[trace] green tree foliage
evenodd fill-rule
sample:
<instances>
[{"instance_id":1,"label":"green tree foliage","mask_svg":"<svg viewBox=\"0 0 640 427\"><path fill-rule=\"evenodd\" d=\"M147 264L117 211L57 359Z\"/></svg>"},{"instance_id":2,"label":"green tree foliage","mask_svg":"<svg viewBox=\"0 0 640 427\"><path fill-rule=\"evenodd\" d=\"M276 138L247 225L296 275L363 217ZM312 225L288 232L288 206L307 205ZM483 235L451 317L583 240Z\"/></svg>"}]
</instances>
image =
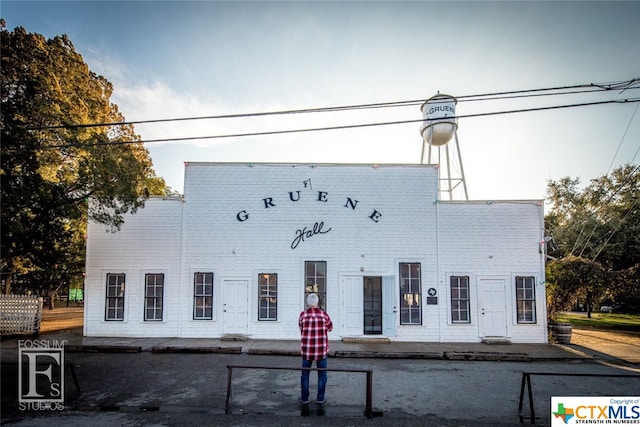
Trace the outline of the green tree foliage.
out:
<instances>
[{"instance_id":1,"label":"green tree foliage","mask_svg":"<svg viewBox=\"0 0 640 427\"><path fill-rule=\"evenodd\" d=\"M2 107L1 121L2 147L0 169L2 208L1 219L2 269L5 281L5 292L9 292L11 272L29 273L42 283L62 277L81 279L87 218L109 225L115 230L121 226L124 214L137 211L150 194L164 194L166 185L163 180L155 175L149 154L131 125L81 126L87 124L124 122L124 117L110 101L113 87L105 78L92 72L65 35L48 39L19 27L11 32L6 30L2 21L1 95Z\"/></svg>"},{"instance_id":2,"label":"green tree foliage","mask_svg":"<svg viewBox=\"0 0 640 427\"><path fill-rule=\"evenodd\" d=\"M603 268L599 263L583 258L570 255L561 259L550 262L547 266L547 296L549 317L554 318L556 313L571 308L578 300L585 301L589 317L591 313L590 308L596 299L602 292L605 287L606 274Z\"/></svg>"},{"instance_id":3,"label":"green tree foliage","mask_svg":"<svg viewBox=\"0 0 640 427\"><path fill-rule=\"evenodd\" d=\"M547 194L551 209L545 217L547 232L554 239L548 247L548 254L561 261L549 263L547 270L547 282L552 294L565 301L579 297L585 303L597 303L607 300L611 302L627 302L633 299L633 290L639 290L638 271L640 263L640 167L628 164L614 170L609 174L592 180L589 185L581 189L579 179L564 178L548 183ZM589 278L578 280L579 276L572 277L566 272L560 275L560 268L574 268L583 274L595 274L596 269L603 272L598 276L599 285ZM562 281L563 290L554 289L561 284L552 282L558 278L574 277L573 283ZM583 266L589 263L591 270Z\"/></svg>"}]
</instances>

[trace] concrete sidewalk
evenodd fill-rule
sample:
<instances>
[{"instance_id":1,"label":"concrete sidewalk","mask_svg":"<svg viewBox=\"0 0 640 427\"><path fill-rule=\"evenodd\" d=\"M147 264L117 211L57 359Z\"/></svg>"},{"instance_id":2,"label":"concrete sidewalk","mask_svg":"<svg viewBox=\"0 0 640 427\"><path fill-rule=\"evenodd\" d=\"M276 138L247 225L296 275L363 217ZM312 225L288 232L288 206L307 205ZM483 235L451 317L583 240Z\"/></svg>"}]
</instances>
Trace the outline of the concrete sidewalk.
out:
<instances>
[{"instance_id":1,"label":"concrete sidewalk","mask_svg":"<svg viewBox=\"0 0 640 427\"><path fill-rule=\"evenodd\" d=\"M456 360L553 361L588 359L602 360L637 367L640 363L640 333L574 328L571 345L549 344L524 344L492 345L480 343L443 343L389 342L382 339L370 338L330 342L330 357L388 358ZM162 338L88 338L82 336L83 307L59 307L54 310L44 310L40 337L51 340L65 340L68 352L129 352L148 351L160 353L225 353L299 356L299 344L298 340L257 340ZM17 343L3 337L2 349L17 347Z\"/></svg>"},{"instance_id":2,"label":"concrete sidewalk","mask_svg":"<svg viewBox=\"0 0 640 427\"><path fill-rule=\"evenodd\" d=\"M390 342L386 340L371 338L330 341L330 357L355 358L387 358L410 359L518 361L543 361L581 359L591 357L583 352L574 350L571 345L543 344L512 344L492 345L480 343L438 343ZM39 338L51 341L65 342L65 351L70 352L140 352L145 351L159 353L230 353L258 355L277 355L300 356L299 340L257 340L237 338L121 338L111 337L82 337L82 329L68 330L42 333ZM3 339L2 349L17 348L17 340L26 338L15 337Z\"/></svg>"}]
</instances>

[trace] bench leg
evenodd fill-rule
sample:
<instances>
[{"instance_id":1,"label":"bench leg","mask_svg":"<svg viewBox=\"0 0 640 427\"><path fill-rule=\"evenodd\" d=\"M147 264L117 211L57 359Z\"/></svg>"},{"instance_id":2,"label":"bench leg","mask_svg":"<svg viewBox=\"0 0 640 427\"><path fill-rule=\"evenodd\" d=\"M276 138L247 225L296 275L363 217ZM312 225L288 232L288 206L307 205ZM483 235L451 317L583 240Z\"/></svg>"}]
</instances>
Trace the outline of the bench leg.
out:
<instances>
[{"instance_id":1,"label":"bench leg","mask_svg":"<svg viewBox=\"0 0 640 427\"><path fill-rule=\"evenodd\" d=\"M232 385L232 373L233 369L231 366L227 366L228 372L226 397L225 408L225 414L229 414L230 408L230 404Z\"/></svg>"}]
</instances>

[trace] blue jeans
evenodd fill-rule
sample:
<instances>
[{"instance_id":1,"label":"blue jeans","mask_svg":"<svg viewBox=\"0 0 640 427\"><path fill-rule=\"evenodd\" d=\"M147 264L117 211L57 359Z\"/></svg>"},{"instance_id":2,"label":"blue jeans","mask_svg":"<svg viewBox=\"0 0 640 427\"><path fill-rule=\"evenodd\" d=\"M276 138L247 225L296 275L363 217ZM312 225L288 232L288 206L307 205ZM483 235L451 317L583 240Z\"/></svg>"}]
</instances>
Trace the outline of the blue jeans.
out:
<instances>
[{"instance_id":1,"label":"blue jeans","mask_svg":"<svg viewBox=\"0 0 640 427\"><path fill-rule=\"evenodd\" d=\"M304 402L309 400L309 382L310 370L303 370L301 374L301 398ZM317 401L324 401L325 397L325 391L327 380L327 371L318 371L318 386ZM327 368L328 357L323 359L315 361L317 368ZM302 359L302 368L308 368L312 367L313 361Z\"/></svg>"}]
</instances>

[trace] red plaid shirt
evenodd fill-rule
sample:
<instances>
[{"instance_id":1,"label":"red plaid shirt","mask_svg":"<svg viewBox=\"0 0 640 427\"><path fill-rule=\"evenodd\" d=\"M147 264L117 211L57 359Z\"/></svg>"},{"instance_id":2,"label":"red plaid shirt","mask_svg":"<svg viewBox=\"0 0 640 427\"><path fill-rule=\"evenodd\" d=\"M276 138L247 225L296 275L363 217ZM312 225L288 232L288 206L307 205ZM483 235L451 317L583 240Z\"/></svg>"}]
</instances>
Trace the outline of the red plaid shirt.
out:
<instances>
[{"instance_id":1,"label":"red plaid shirt","mask_svg":"<svg viewBox=\"0 0 640 427\"><path fill-rule=\"evenodd\" d=\"M301 355L306 360L322 360L327 356L329 349L328 332L333 329L333 325L329 315L319 308L310 308L300 313L299 320L299 327L301 331Z\"/></svg>"}]
</instances>

